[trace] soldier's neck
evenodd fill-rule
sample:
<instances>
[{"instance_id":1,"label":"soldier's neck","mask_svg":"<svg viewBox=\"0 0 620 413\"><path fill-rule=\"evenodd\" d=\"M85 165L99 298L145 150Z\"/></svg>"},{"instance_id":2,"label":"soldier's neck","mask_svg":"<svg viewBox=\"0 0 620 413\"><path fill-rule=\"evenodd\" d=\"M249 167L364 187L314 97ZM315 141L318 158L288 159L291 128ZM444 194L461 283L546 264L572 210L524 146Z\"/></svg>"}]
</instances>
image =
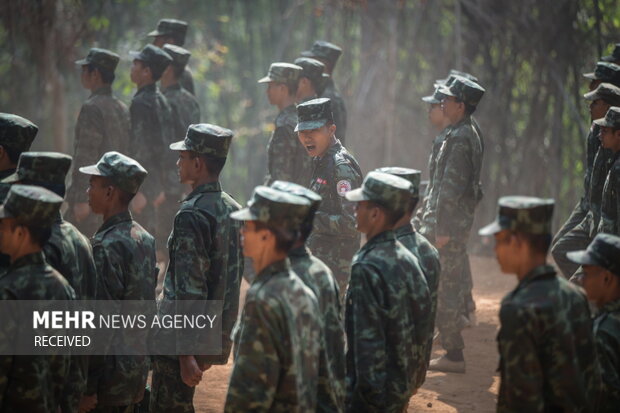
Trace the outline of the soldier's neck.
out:
<instances>
[{"instance_id":1,"label":"soldier's neck","mask_svg":"<svg viewBox=\"0 0 620 413\"><path fill-rule=\"evenodd\" d=\"M139 90L145 87L150 85L155 84L155 82L149 79L148 81L141 81L138 83L136 83L137 89Z\"/></svg>"},{"instance_id":2,"label":"soldier's neck","mask_svg":"<svg viewBox=\"0 0 620 413\"><path fill-rule=\"evenodd\" d=\"M177 79L173 78L166 78L162 76L162 77L160 80L160 86L162 90L164 90L169 87L177 85L179 83Z\"/></svg>"},{"instance_id":3,"label":"soldier's neck","mask_svg":"<svg viewBox=\"0 0 620 413\"><path fill-rule=\"evenodd\" d=\"M12 263L25 256L28 255L40 252L43 250L39 245L32 243L28 243L19 247L17 250L10 254L10 259L11 263Z\"/></svg>"},{"instance_id":4,"label":"soldier's neck","mask_svg":"<svg viewBox=\"0 0 620 413\"><path fill-rule=\"evenodd\" d=\"M92 82L89 86L89 90L93 93L105 86L109 86L101 81L100 79L94 79L90 81Z\"/></svg>"},{"instance_id":5,"label":"soldier's neck","mask_svg":"<svg viewBox=\"0 0 620 413\"><path fill-rule=\"evenodd\" d=\"M204 175L206 176L201 176L192 181L191 184L192 190L194 190L198 187L205 184L214 183L218 182L219 178L220 177L215 177L208 175Z\"/></svg>"},{"instance_id":6,"label":"soldier's neck","mask_svg":"<svg viewBox=\"0 0 620 413\"><path fill-rule=\"evenodd\" d=\"M395 229L402 227L406 225L411 225L412 214L408 213L405 213L397 222L394 226L394 230Z\"/></svg>"},{"instance_id":7,"label":"soldier's neck","mask_svg":"<svg viewBox=\"0 0 620 413\"><path fill-rule=\"evenodd\" d=\"M522 258L519 266L516 271L516 274L519 281L523 280L530 272L536 268L547 264L546 255L540 254L532 254Z\"/></svg>"},{"instance_id":8,"label":"soldier's neck","mask_svg":"<svg viewBox=\"0 0 620 413\"><path fill-rule=\"evenodd\" d=\"M287 254L279 251L273 250L269 250L271 251L266 251L259 257L252 259L252 263L255 274L259 274L265 269L271 265L282 260L286 259Z\"/></svg>"},{"instance_id":9,"label":"soldier's neck","mask_svg":"<svg viewBox=\"0 0 620 413\"><path fill-rule=\"evenodd\" d=\"M288 96L285 98L280 102L279 102L277 106L280 111L281 111L289 106L293 105L295 102L295 96L286 95Z\"/></svg>"},{"instance_id":10,"label":"soldier's neck","mask_svg":"<svg viewBox=\"0 0 620 413\"><path fill-rule=\"evenodd\" d=\"M121 213L129 211L128 210L128 206L126 205L120 205L116 204L118 205L113 205L106 209L103 214L103 222L105 222L112 217Z\"/></svg>"}]
</instances>

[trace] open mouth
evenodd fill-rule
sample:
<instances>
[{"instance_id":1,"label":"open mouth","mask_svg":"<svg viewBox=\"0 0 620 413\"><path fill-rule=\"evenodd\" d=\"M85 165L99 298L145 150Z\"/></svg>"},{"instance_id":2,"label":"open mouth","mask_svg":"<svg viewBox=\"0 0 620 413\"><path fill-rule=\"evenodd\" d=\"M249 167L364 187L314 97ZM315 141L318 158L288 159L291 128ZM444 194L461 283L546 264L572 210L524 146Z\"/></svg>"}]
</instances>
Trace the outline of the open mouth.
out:
<instances>
[{"instance_id":1,"label":"open mouth","mask_svg":"<svg viewBox=\"0 0 620 413\"><path fill-rule=\"evenodd\" d=\"M306 148L308 152L311 152L315 150L316 148L316 146L314 145L306 145Z\"/></svg>"}]
</instances>

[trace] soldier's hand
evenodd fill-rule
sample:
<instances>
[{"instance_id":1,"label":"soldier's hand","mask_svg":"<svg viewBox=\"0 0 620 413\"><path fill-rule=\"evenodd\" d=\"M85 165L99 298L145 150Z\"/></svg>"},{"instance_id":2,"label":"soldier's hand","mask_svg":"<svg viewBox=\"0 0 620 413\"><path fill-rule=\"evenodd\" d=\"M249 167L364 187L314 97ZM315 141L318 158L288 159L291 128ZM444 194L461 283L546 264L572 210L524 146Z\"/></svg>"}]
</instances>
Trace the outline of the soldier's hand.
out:
<instances>
[{"instance_id":1,"label":"soldier's hand","mask_svg":"<svg viewBox=\"0 0 620 413\"><path fill-rule=\"evenodd\" d=\"M202 372L206 371L212 367L212 365L210 364L201 363L199 366Z\"/></svg>"},{"instance_id":2,"label":"soldier's hand","mask_svg":"<svg viewBox=\"0 0 620 413\"><path fill-rule=\"evenodd\" d=\"M90 208L88 204L89 203L80 202L82 203L76 203L73 207L73 214L75 218L76 221L79 222L83 221L88 216L90 212Z\"/></svg>"},{"instance_id":3,"label":"soldier's hand","mask_svg":"<svg viewBox=\"0 0 620 413\"><path fill-rule=\"evenodd\" d=\"M179 356L180 368L181 377L183 382L188 386L193 387L199 384L200 380L201 382L203 372L199 367L194 356Z\"/></svg>"},{"instance_id":4,"label":"soldier's hand","mask_svg":"<svg viewBox=\"0 0 620 413\"><path fill-rule=\"evenodd\" d=\"M437 249L440 249L444 247L450 241L450 237L448 236L437 236L435 241L435 245Z\"/></svg>"},{"instance_id":5,"label":"soldier's hand","mask_svg":"<svg viewBox=\"0 0 620 413\"><path fill-rule=\"evenodd\" d=\"M146 206L148 201L142 192L138 192L133 199L131 203L131 208L134 213L139 214L141 213Z\"/></svg>"},{"instance_id":6,"label":"soldier's hand","mask_svg":"<svg viewBox=\"0 0 620 413\"><path fill-rule=\"evenodd\" d=\"M79 404L79 408L78 406L79 413L84 413L94 409L97 403L97 396L95 393L94 395L88 396L85 395L81 397Z\"/></svg>"},{"instance_id":7,"label":"soldier's hand","mask_svg":"<svg viewBox=\"0 0 620 413\"><path fill-rule=\"evenodd\" d=\"M166 199L165 193L162 191L153 202L154 207L159 207Z\"/></svg>"}]
</instances>

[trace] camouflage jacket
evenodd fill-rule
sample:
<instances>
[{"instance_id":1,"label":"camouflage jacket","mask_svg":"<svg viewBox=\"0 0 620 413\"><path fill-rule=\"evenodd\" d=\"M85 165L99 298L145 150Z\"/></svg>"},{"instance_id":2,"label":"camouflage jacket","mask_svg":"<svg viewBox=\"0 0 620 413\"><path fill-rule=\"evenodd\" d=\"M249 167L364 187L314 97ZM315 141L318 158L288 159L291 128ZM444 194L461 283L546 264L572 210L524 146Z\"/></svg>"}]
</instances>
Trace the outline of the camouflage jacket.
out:
<instances>
[{"instance_id":1,"label":"camouflage jacket","mask_svg":"<svg viewBox=\"0 0 620 413\"><path fill-rule=\"evenodd\" d=\"M594 322L594 332L602 382L602 397L600 403L601 408L599 411L603 413L610 412L608 413L616 412L620 403L620 354L618 350L620 347L620 299L607 304L601 308L599 313Z\"/></svg>"},{"instance_id":2,"label":"camouflage jacket","mask_svg":"<svg viewBox=\"0 0 620 413\"><path fill-rule=\"evenodd\" d=\"M50 239L43 248L47 262L65 277L74 290L78 299L96 299L97 275L94 263L91 244L88 239L71 224L63 219L59 212L57 218L52 227L52 233Z\"/></svg>"},{"instance_id":3,"label":"camouflage jacket","mask_svg":"<svg viewBox=\"0 0 620 413\"><path fill-rule=\"evenodd\" d=\"M344 100L335 84L334 80L330 77L326 82L324 90L320 93L320 97L325 98L329 98L331 101L331 105L333 114L334 122L337 128L336 135L342 143L344 145L347 127L347 113Z\"/></svg>"},{"instance_id":4,"label":"camouflage jacket","mask_svg":"<svg viewBox=\"0 0 620 413\"><path fill-rule=\"evenodd\" d=\"M69 373L70 356L60 355L32 356L14 356L2 355L0 359L0 412L23 412L44 413L56 411ZM75 293L67 281L46 262L42 251L21 257L11 264L7 272L0 279L0 300L70 300L75 299ZM24 328L16 325L7 327L6 333L10 334L11 329Z\"/></svg>"},{"instance_id":5,"label":"camouflage jacket","mask_svg":"<svg viewBox=\"0 0 620 413\"><path fill-rule=\"evenodd\" d=\"M317 300L313 293L290 269L288 259L270 265L257 275L247 293L236 336L234 353L235 359L230 379L224 412L269 412L298 413L315 411L316 405L320 348L321 322Z\"/></svg>"},{"instance_id":6,"label":"camouflage jacket","mask_svg":"<svg viewBox=\"0 0 620 413\"><path fill-rule=\"evenodd\" d=\"M441 146L437 159L437 164L432 178L433 182L429 199L425 207L424 217L435 217L428 220L424 218L420 233L433 241L439 236L448 236L458 242L467 243L474 216L475 208L482 195L480 176L483 154L483 144L469 116L450 128Z\"/></svg>"},{"instance_id":7,"label":"camouflage jacket","mask_svg":"<svg viewBox=\"0 0 620 413\"><path fill-rule=\"evenodd\" d=\"M497 338L500 357L499 369L501 380L497 405L497 412L549 412L553 411L588 412L595 405L599 383L589 307L586 297L580 289L563 278L557 276L552 266L544 265L535 268L520 281L516 288L502 300L500 312L500 328Z\"/></svg>"},{"instance_id":8,"label":"camouflage jacket","mask_svg":"<svg viewBox=\"0 0 620 413\"><path fill-rule=\"evenodd\" d=\"M586 216L580 225L593 237L596 233L601 223L601 213L605 187L606 180L608 176L610 169L616 158L609 150L600 146L594 158L594 162L590 173L589 186L586 191L586 198L585 202L588 207Z\"/></svg>"},{"instance_id":9,"label":"camouflage jacket","mask_svg":"<svg viewBox=\"0 0 620 413\"><path fill-rule=\"evenodd\" d=\"M306 247L302 246L291 250L289 254L292 269L304 283L308 287L312 290L318 301L319 313L322 317L323 327L321 354L319 368L319 376L317 404L316 412L344 412L345 383L344 334L339 296L338 285L335 280L330 269L321 261L312 255Z\"/></svg>"},{"instance_id":10,"label":"camouflage jacket","mask_svg":"<svg viewBox=\"0 0 620 413\"><path fill-rule=\"evenodd\" d=\"M403 244L418 260L419 264L427 283L429 290L431 302L430 321L431 322L430 331L426 348L422 348L422 357L424 357L425 365L429 364L432 351L432 344L437 304L437 299L440 271L439 251L426 239L420 234L416 232L411 224L407 224L394 230L397 240ZM421 387L425 379L426 373L426 369L420 369L420 375L417 379L415 384L417 388Z\"/></svg>"},{"instance_id":11,"label":"camouflage jacket","mask_svg":"<svg viewBox=\"0 0 620 413\"><path fill-rule=\"evenodd\" d=\"M179 82L183 88L189 92L191 94L195 96L195 90L193 77L192 72L190 68L186 66L179 80Z\"/></svg>"},{"instance_id":12,"label":"camouflage jacket","mask_svg":"<svg viewBox=\"0 0 620 413\"><path fill-rule=\"evenodd\" d=\"M297 117L295 105L290 105L282 110L275 119L275 129L272 134L268 143L267 151L268 161L268 173L265 179L265 185L269 185L277 180L287 181L306 186L311 176L311 158L299 140L297 134L294 130L297 124Z\"/></svg>"},{"instance_id":13,"label":"camouflage jacket","mask_svg":"<svg viewBox=\"0 0 620 413\"><path fill-rule=\"evenodd\" d=\"M8 268L10 264L10 257L7 255L0 252L0 274ZM10 189L11 184L5 183L0 182L0 203L4 203L4 201ZM12 168L11 169L0 171L0 180L1 180L15 173L16 169Z\"/></svg>"},{"instance_id":14,"label":"camouflage jacket","mask_svg":"<svg viewBox=\"0 0 620 413\"><path fill-rule=\"evenodd\" d=\"M136 159L149 173L140 189L151 202L165 187L178 187L178 176L172 177L169 171L175 169L175 164L165 165L169 158L165 155L171 152L168 148L169 144L175 141L174 128L174 123L170 106L167 100L154 83L139 89L134 96L130 108L132 138L129 155Z\"/></svg>"},{"instance_id":15,"label":"camouflage jacket","mask_svg":"<svg viewBox=\"0 0 620 413\"><path fill-rule=\"evenodd\" d=\"M129 149L131 131L129 113L127 106L112 94L111 86L107 85L93 92L83 105L80 111L75 128L75 132L73 156L73 168L70 188L67 192L67 201L71 204L88 202L86 191L89 183L89 176L78 172L79 167L94 164L98 161L102 154L112 150L127 154Z\"/></svg>"},{"instance_id":16,"label":"camouflage jacket","mask_svg":"<svg viewBox=\"0 0 620 413\"><path fill-rule=\"evenodd\" d=\"M603 232L616 235L620 235L620 151L609 158L613 163L606 178L602 193L601 208L601 215L597 232Z\"/></svg>"},{"instance_id":17,"label":"camouflage jacket","mask_svg":"<svg viewBox=\"0 0 620 413\"><path fill-rule=\"evenodd\" d=\"M231 345L230 335L237 317L241 278L243 271L243 260L240 239L240 222L230 219L229 214L240 209L240 205L229 195L221 190L219 182L201 185L194 189L182 203L175 217L173 229L168 241L169 261L164 281L163 292L163 300L223 300L222 329L222 346L223 352L221 356L199 356L200 360L213 364L226 364L230 353Z\"/></svg>"},{"instance_id":18,"label":"camouflage jacket","mask_svg":"<svg viewBox=\"0 0 620 413\"><path fill-rule=\"evenodd\" d=\"M415 389L415 381L426 366L421 358L431 333L430 326L431 301L427 284L417 260L401 243L397 242L393 231L386 231L371 238L358 252L353 259L351 276L346 295L345 326L348 350L346 354L347 378L346 412L402 412Z\"/></svg>"},{"instance_id":19,"label":"camouflage jacket","mask_svg":"<svg viewBox=\"0 0 620 413\"><path fill-rule=\"evenodd\" d=\"M112 300L118 302L126 300L155 300L155 287L157 275L154 238L136 222L132 218L130 213L126 211L113 216L104 222L92 239L93 254L99 278L97 296L98 300ZM108 355L104 356L91 356L86 395L96 394L100 405L127 405L141 400L146 383L149 365L148 356L129 356Z\"/></svg>"},{"instance_id":20,"label":"camouflage jacket","mask_svg":"<svg viewBox=\"0 0 620 413\"><path fill-rule=\"evenodd\" d=\"M582 209L587 212L589 208L589 199L590 183L594 166L596 155L601 146L600 135L600 127L592 122L587 138L586 136L586 160L584 178L584 195L581 200L580 205Z\"/></svg>"}]
</instances>

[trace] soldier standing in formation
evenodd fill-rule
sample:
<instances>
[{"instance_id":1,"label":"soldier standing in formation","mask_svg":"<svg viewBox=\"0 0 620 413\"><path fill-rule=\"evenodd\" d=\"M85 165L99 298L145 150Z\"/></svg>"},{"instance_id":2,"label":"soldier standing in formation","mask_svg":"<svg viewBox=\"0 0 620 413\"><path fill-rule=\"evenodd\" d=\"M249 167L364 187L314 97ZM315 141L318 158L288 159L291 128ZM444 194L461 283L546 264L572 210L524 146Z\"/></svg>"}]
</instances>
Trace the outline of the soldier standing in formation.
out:
<instances>
[{"instance_id":1,"label":"soldier standing in formation","mask_svg":"<svg viewBox=\"0 0 620 413\"><path fill-rule=\"evenodd\" d=\"M158 22L156 30L151 31L148 35L149 37L153 37L153 45L162 48L166 44L177 45L175 46L184 47L188 27L188 23L184 21L173 19L162 19ZM179 78L179 82L183 88L193 95L195 95L195 91L193 77L190 69L186 66Z\"/></svg>"},{"instance_id":2,"label":"soldier standing in formation","mask_svg":"<svg viewBox=\"0 0 620 413\"><path fill-rule=\"evenodd\" d=\"M324 64L317 60L310 58L302 57L295 60L294 63L303 69L300 75L296 95L296 101L299 103L318 98L318 91L322 90L329 76L324 72L325 68Z\"/></svg>"}]
</instances>

